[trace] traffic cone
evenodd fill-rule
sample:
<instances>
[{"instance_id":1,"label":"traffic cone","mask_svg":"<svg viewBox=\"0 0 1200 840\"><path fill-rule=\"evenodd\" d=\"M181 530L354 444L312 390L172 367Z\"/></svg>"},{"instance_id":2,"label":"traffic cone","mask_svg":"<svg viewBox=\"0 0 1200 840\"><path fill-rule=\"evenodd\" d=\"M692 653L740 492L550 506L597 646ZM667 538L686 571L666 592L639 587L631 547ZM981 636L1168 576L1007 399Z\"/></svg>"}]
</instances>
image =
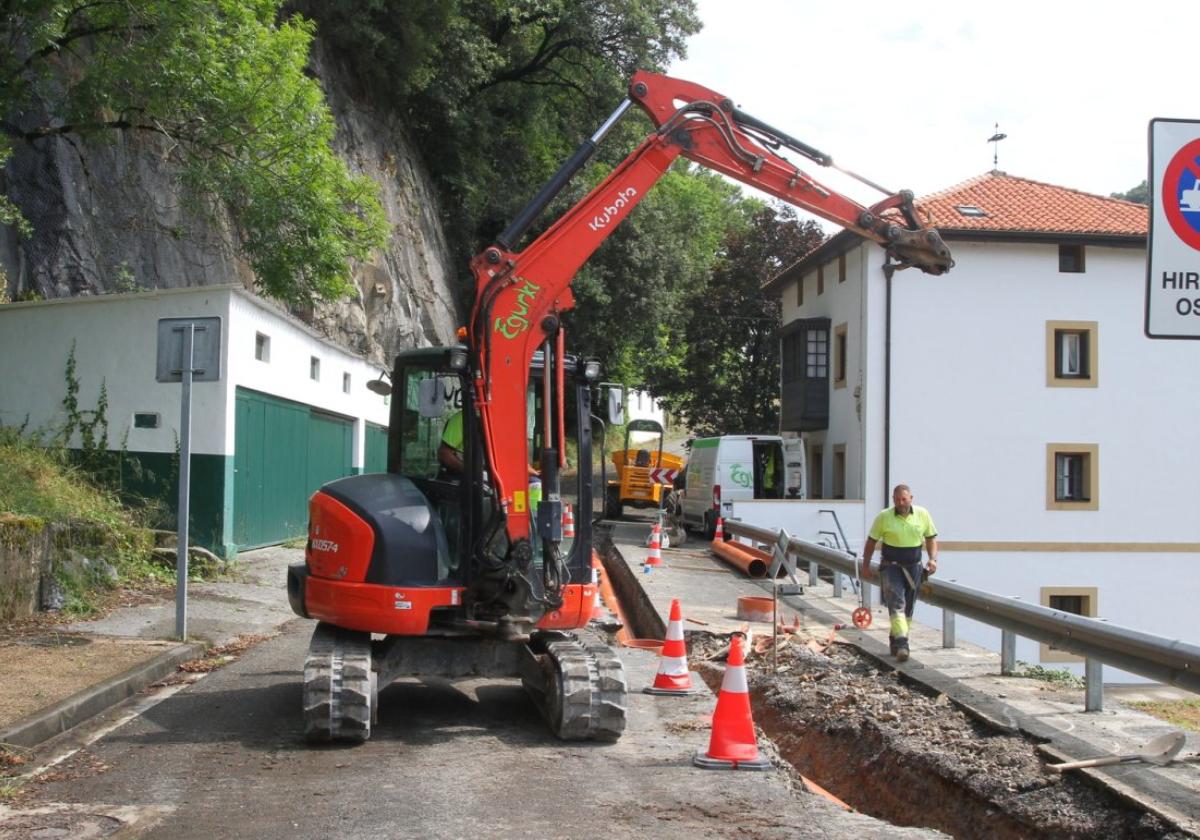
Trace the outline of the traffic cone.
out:
<instances>
[{"instance_id":1,"label":"traffic cone","mask_svg":"<svg viewBox=\"0 0 1200 840\"><path fill-rule=\"evenodd\" d=\"M564 503L562 522L562 537L566 539L575 537L575 524L572 507L570 503Z\"/></svg>"},{"instance_id":2,"label":"traffic cone","mask_svg":"<svg viewBox=\"0 0 1200 840\"><path fill-rule=\"evenodd\" d=\"M707 754L696 753L692 762L697 766L706 769L766 770L771 766L769 761L761 756L758 750L746 678L741 638L735 634L731 640L728 661L713 717L712 731Z\"/></svg>"},{"instance_id":3,"label":"traffic cone","mask_svg":"<svg viewBox=\"0 0 1200 840\"><path fill-rule=\"evenodd\" d=\"M723 541L725 538L723 528L723 518L718 515L714 531L713 541Z\"/></svg>"},{"instance_id":4,"label":"traffic cone","mask_svg":"<svg viewBox=\"0 0 1200 840\"><path fill-rule=\"evenodd\" d=\"M645 564L646 568L662 566L661 549L661 540L659 528L656 523L650 535L649 552Z\"/></svg>"},{"instance_id":5,"label":"traffic cone","mask_svg":"<svg viewBox=\"0 0 1200 840\"><path fill-rule=\"evenodd\" d=\"M685 695L697 693L691 682L687 660L686 647L683 634L681 607L678 599L673 599L670 611L669 622L663 647L660 654L658 671L652 686L642 689L645 693L659 695Z\"/></svg>"}]
</instances>

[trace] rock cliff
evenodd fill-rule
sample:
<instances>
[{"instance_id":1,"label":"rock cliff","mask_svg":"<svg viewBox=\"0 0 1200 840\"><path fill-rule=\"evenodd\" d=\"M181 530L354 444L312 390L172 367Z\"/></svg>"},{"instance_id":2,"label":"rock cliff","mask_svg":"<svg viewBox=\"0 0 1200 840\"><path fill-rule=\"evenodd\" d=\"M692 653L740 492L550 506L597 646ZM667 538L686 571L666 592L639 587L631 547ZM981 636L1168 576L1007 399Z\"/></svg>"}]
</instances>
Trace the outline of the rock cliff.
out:
<instances>
[{"instance_id":1,"label":"rock cliff","mask_svg":"<svg viewBox=\"0 0 1200 840\"><path fill-rule=\"evenodd\" d=\"M45 298L239 282L253 289L253 274L236 253L227 221L200 213L185 202L164 140L116 134L101 139L58 138L18 147L3 173L10 195L33 225L33 237L21 240L14 231L0 228L0 268L9 298L32 292ZM451 260L441 225L436 192L398 116L368 101L343 63L318 42L313 46L312 69L321 81L338 128L334 147L353 171L366 174L379 184L382 202L392 227L388 245L352 269L358 293L349 299L295 313L332 339L382 365L399 349L451 342L460 319L455 310L455 277L466 277L466 256Z\"/></svg>"}]
</instances>

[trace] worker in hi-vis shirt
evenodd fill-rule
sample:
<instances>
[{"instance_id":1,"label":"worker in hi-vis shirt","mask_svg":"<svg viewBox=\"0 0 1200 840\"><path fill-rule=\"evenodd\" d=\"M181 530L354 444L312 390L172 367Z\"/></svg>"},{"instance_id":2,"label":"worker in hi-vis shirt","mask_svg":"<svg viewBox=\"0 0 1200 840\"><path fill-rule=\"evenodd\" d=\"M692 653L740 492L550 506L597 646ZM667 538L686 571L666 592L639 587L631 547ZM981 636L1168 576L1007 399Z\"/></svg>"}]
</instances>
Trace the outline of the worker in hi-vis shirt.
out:
<instances>
[{"instance_id":1,"label":"worker in hi-vis shirt","mask_svg":"<svg viewBox=\"0 0 1200 840\"><path fill-rule=\"evenodd\" d=\"M913 504L913 496L909 486L900 484L893 491L893 506L885 509L877 515L869 530L863 554L864 570L868 569L877 544L882 544L880 570L880 578L883 598L890 615L890 651L900 662L909 659L909 633L919 585L922 579L921 554L923 545L928 556L927 573L931 575L937 570L937 531L928 510Z\"/></svg>"}]
</instances>

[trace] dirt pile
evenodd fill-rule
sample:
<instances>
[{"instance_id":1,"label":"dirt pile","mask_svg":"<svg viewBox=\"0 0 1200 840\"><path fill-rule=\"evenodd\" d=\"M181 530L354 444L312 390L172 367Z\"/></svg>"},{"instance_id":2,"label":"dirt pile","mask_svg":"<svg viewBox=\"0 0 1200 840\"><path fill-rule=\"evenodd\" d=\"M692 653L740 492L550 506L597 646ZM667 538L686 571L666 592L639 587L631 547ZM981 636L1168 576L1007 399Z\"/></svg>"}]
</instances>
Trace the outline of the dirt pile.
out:
<instances>
[{"instance_id":1,"label":"dirt pile","mask_svg":"<svg viewBox=\"0 0 1200 840\"><path fill-rule=\"evenodd\" d=\"M851 646L811 637L802 630L785 636L776 653L778 671L773 673L769 638L759 638L747 668L756 722L777 745L781 755L798 770L859 810L895 824L929 827L960 837L1026 838L1031 837L1148 838L1184 837L1156 817L1133 808L1079 776L1052 774L1038 755L1033 740L991 730L960 711L943 695L929 697ZM715 687L720 685L720 652L727 647L728 638L700 631L688 633L690 663Z\"/></svg>"}]
</instances>

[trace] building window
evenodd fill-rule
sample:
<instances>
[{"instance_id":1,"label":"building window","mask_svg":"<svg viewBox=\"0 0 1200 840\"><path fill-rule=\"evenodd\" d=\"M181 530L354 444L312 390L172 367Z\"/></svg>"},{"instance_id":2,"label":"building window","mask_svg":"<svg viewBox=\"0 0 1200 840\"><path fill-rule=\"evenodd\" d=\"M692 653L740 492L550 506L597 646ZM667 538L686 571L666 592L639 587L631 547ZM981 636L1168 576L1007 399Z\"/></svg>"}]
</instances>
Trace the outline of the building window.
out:
<instances>
[{"instance_id":1,"label":"building window","mask_svg":"<svg viewBox=\"0 0 1200 840\"><path fill-rule=\"evenodd\" d=\"M804 277L802 276L797 280L796 287L796 306L803 306L804 302Z\"/></svg>"},{"instance_id":2,"label":"building window","mask_svg":"<svg viewBox=\"0 0 1200 840\"><path fill-rule=\"evenodd\" d=\"M310 378L315 381L320 381L320 358L313 356L315 357L310 357Z\"/></svg>"},{"instance_id":3,"label":"building window","mask_svg":"<svg viewBox=\"0 0 1200 840\"><path fill-rule=\"evenodd\" d=\"M262 333L256 333L255 344L255 356L256 360L269 363L270 359L270 337Z\"/></svg>"},{"instance_id":4,"label":"building window","mask_svg":"<svg viewBox=\"0 0 1200 840\"><path fill-rule=\"evenodd\" d=\"M824 264L818 266L817 273L817 295L819 296L823 294L824 290Z\"/></svg>"},{"instance_id":5,"label":"building window","mask_svg":"<svg viewBox=\"0 0 1200 840\"><path fill-rule=\"evenodd\" d=\"M1059 244L1059 273L1083 273L1085 269L1085 259L1084 246L1080 244Z\"/></svg>"},{"instance_id":6,"label":"building window","mask_svg":"<svg viewBox=\"0 0 1200 840\"><path fill-rule=\"evenodd\" d=\"M809 463L810 467L809 488L809 499L823 499L823 452L822 447L813 445L810 449Z\"/></svg>"},{"instance_id":7,"label":"building window","mask_svg":"<svg viewBox=\"0 0 1200 840\"><path fill-rule=\"evenodd\" d=\"M350 373L343 373L342 382L342 391L347 394L351 393L351 385L352 379Z\"/></svg>"},{"instance_id":8,"label":"building window","mask_svg":"<svg viewBox=\"0 0 1200 840\"><path fill-rule=\"evenodd\" d=\"M1047 321L1046 326L1046 357L1047 387L1096 387L1098 383L1098 321Z\"/></svg>"},{"instance_id":9,"label":"building window","mask_svg":"<svg viewBox=\"0 0 1200 840\"><path fill-rule=\"evenodd\" d=\"M146 412L138 412L133 415L133 427L139 429L155 429L160 427L160 416L158 413Z\"/></svg>"},{"instance_id":10,"label":"building window","mask_svg":"<svg viewBox=\"0 0 1200 840\"><path fill-rule=\"evenodd\" d=\"M834 333L835 337L833 354L834 358L834 388L841 389L846 387L847 369L847 324L843 323L836 327Z\"/></svg>"},{"instance_id":11,"label":"building window","mask_svg":"<svg viewBox=\"0 0 1200 840\"><path fill-rule=\"evenodd\" d=\"M838 260L838 282L841 283L845 282L847 273L846 260L846 256L844 253L839 255Z\"/></svg>"},{"instance_id":12,"label":"building window","mask_svg":"<svg viewBox=\"0 0 1200 840\"><path fill-rule=\"evenodd\" d=\"M1047 445L1047 510L1098 510L1098 444L1079 444L1053 443Z\"/></svg>"},{"instance_id":13,"label":"building window","mask_svg":"<svg viewBox=\"0 0 1200 840\"><path fill-rule=\"evenodd\" d=\"M1097 587L1077 586L1051 586L1040 588L1040 602L1042 606L1081 616L1094 617L1098 616L1098 591ZM1043 642L1040 646L1040 658L1042 662L1075 662L1082 661L1082 657L1056 649Z\"/></svg>"},{"instance_id":14,"label":"building window","mask_svg":"<svg viewBox=\"0 0 1200 840\"><path fill-rule=\"evenodd\" d=\"M811 329L806 332L807 337L805 351L805 379L828 378L829 333L827 329Z\"/></svg>"},{"instance_id":15,"label":"building window","mask_svg":"<svg viewBox=\"0 0 1200 840\"><path fill-rule=\"evenodd\" d=\"M838 444L833 447L832 478L832 495L834 499L846 499L846 444Z\"/></svg>"}]
</instances>

